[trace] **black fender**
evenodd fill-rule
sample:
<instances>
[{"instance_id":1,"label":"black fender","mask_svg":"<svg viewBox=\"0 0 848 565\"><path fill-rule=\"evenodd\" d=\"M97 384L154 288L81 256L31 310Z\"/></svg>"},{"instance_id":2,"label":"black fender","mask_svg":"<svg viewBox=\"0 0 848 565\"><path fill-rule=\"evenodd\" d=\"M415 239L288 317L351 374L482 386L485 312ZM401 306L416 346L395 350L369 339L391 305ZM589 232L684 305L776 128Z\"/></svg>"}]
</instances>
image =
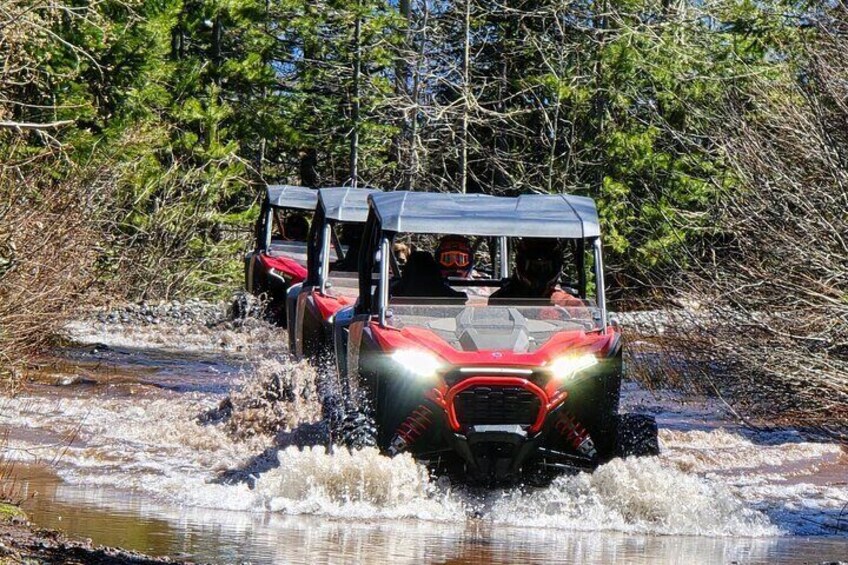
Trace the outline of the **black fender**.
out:
<instances>
[{"instance_id":1,"label":"black fender","mask_svg":"<svg viewBox=\"0 0 848 565\"><path fill-rule=\"evenodd\" d=\"M296 313L293 320L295 324L293 353L297 359L306 358L315 361L332 347L329 327L326 323L315 302L314 295L317 287L309 287L305 290L301 285L301 289L297 294L294 309Z\"/></svg>"},{"instance_id":2,"label":"black fender","mask_svg":"<svg viewBox=\"0 0 848 565\"><path fill-rule=\"evenodd\" d=\"M337 373L340 379L345 379L347 375L348 340L350 326L354 318L354 306L349 306L338 311L333 318L332 326L333 350Z\"/></svg>"},{"instance_id":3,"label":"black fender","mask_svg":"<svg viewBox=\"0 0 848 565\"><path fill-rule=\"evenodd\" d=\"M298 298L302 291L303 287L302 282L289 287L286 296L286 313L288 333L289 354L298 359L302 353L298 352L296 334L298 330Z\"/></svg>"},{"instance_id":4,"label":"black fender","mask_svg":"<svg viewBox=\"0 0 848 565\"><path fill-rule=\"evenodd\" d=\"M597 449L600 462L605 462L614 457L622 375L622 357L621 340L617 339L610 347L606 357L596 366L586 370L572 383L566 386L569 393L568 397L555 413L549 416L549 422L552 426L559 412L570 414L588 431ZM561 449L562 438L551 429L548 436L547 447L554 449Z\"/></svg>"}]
</instances>

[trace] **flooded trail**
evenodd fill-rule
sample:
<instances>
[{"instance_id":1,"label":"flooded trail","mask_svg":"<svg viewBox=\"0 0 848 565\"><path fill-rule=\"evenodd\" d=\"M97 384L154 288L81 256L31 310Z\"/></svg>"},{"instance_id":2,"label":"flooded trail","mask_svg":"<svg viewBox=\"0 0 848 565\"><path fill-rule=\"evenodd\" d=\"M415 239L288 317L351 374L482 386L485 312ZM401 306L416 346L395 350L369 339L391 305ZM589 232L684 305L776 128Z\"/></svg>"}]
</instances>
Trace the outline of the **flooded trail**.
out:
<instances>
[{"instance_id":1,"label":"flooded trail","mask_svg":"<svg viewBox=\"0 0 848 565\"><path fill-rule=\"evenodd\" d=\"M238 427L215 417L227 395L274 371L285 376L297 390L309 392L310 368L290 365L283 356L256 367L246 364L237 338L227 337L230 349L219 347L221 336L195 340L177 350L166 339L148 340L126 335L111 337L90 331L86 339L107 344L63 349L47 362L20 396L0 399L0 426L8 435L7 454L18 463L17 474L26 509L37 525L62 529L70 535L153 554L220 563L422 562L495 563L530 562L686 562L803 563L848 560L848 455L839 444L811 440L792 430L754 432L735 425L716 402L667 391L652 393L628 383L622 400L625 407L657 414L663 453L659 458L615 460L592 474L561 477L545 488L485 492L435 481L409 457L385 458L373 451L328 453L321 445L301 449L290 444L321 444L322 434L316 399L308 396L282 415L263 405L237 405ZM273 417L282 417L287 427L274 434L255 433Z\"/></svg>"}]
</instances>

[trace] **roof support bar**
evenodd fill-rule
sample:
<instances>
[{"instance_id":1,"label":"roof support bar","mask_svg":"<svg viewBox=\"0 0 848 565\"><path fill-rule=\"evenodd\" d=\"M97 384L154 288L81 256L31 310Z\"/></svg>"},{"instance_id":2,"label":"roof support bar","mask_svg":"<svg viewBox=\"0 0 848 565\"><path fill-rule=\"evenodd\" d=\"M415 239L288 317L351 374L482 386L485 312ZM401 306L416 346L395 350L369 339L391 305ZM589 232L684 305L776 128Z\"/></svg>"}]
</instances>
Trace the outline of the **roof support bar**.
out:
<instances>
[{"instance_id":1,"label":"roof support bar","mask_svg":"<svg viewBox=\"0 0 848 565\"><path fill-rule=\"evenodd\" d=\"M379 297L378 309L379 315L379 322L381 326L386 326L386 315L389 299L390 253L389 239L383 235L380 244L380 262Z\"/></svg>"},{"instance_id":2,"label":"roof support bar","mask_svg":"<svg viewBox=\"0 0 848 565\"><path fill-rule=\"evenodd\" d=\"M273 207L269 206L268 205L265 226L265 236L264 249L269 250L271 246L273 227L275 219L275 213Z\"/></svg>"},{"instance_id":3,"label":"roof support bar","mask_svg":"<svg viewBox=\"0 0 848 565\"><path fill-rule=\"evenodd\" d=\"M600 311L602 333L607 334L607 311L605 299L605 293L604 276L601 237L598 237L593 240L595 276L597 300Z\"/></svg>"},{"instance_id":4,"label":"roof support bar","mask_svg":"<svg viewBox=\"0 0 848 565\"><path fill-rule=\"evenodd\" d=\"M499 266L500 272L499 274L501 279L506 279L510 277L509 270L508 238L502 235L499 239Z\"/></svg>"},{"instance_id":5,"label":"roof support bar","mask_svg":"<svg viewBox=\"0 0 848 565\"><path fill-rule=\"evenodd\" d=\"M577 240L575 246L575 256L578 278L578 293L581 299L587 299L587 283L586 260L586 250L585 239L581 239Z\"/></svg>"},{"instance_id":6,"label":"roof support bar","mask_svg":"<svg viewBox=\"0 0 848 565\"><path fill-rule=\"evenodd\" d=\"M332 236L332 225L328 222L323 227L323 231L321 257L321 262L319 274L320 286L320 293L325 294L329 273L330 257L330 240Z\"/></svg>"}]
</instances>

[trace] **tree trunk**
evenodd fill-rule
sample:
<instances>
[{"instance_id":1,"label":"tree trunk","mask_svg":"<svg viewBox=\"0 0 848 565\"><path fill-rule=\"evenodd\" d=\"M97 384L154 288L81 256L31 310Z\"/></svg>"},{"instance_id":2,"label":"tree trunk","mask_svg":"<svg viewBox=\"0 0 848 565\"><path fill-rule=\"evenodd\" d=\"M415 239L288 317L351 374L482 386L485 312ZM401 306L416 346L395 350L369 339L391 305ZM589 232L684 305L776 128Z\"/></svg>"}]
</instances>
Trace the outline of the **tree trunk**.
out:
<instances>
[{"instance_id":1,"label":"tree trunk","mask_svg":"<svg viewBox=\"0 0 848 565\"><path fill-rule=\"evenodd\" d=\"M360 111L360 89L361 67L361 45L362 23L360 14L361 2L357 2L357 12L355 21L354 38L353 81L352 87L351 114L352 126L350 144L350 182L353 187L358 186L359 129Z\"/></svg>"},{"instance_id":2,"label":"tree trunk","mask_svg":"<svg viewBox=\"0 0 848 565\"><path fill-rule=\"evenodd\" d=\"M401 130L397 143L397 156L401 177L401 185L404 190L410 190L412 186L412 179L415 168L414 143L416 125L417 101L415 97L415 87L410 88L409 81L414 81L412 69L412 63L410 59L414 44L411 15L411 0L399 0L398 9L405 23L404 42L395 65L396 79L396 95L401 104L407 105L407 109L401 113ZM402 162L407 154L409 159L409 163Z\"/></svg>"},{"instance_id":3,"label":"tree trunk","mask_svg":"<svg viewBox=\"0 0 848 565\"><path fill-rule=\"evenodd\" d=\"M465 0L464 31L463 64L462 63L463 82L462 86L463 108L460 137L460 190L463 194L467 191L468 177L468 138L470 103L470 87L469 83L470 69L470 46L471 0Z\"/></svg>"}]
</instances>

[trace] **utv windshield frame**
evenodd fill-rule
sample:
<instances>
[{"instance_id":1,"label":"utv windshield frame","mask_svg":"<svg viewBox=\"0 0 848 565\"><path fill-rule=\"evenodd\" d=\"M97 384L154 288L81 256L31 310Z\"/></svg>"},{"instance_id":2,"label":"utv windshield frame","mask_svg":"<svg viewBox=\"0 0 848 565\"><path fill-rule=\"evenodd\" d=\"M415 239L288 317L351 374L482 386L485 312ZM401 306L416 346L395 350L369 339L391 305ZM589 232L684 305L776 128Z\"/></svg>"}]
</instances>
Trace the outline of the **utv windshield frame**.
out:
<instances>
[{"instance_id":1,"label":"utv windshield frame","mask_svg":"<svg viewBox=\"0 0 848 565\"><path fill-rule=\"evenodd\" d=\"M447 234L498 238L496 272L500 278L488 282L503 285L510 276L507 241L509 237L533 237L575 241L579 254L579 283L582 295L586 295L585 265L583 259L587 245L592 246L596 299L600 314L600 332L607 334L608 316L606 307L602 244L596 206L590 198L567 195L524 195L517 197L430 193L395 192L373 194L368 197L369 211L359 257L359 300L355 312L375 317L385 328L389 306L389 286L392 270L397 271L397 264L392 252L392 242L398 233ZM376 281L376 293L371 289Z\"/></svg>"}]
</instances>

